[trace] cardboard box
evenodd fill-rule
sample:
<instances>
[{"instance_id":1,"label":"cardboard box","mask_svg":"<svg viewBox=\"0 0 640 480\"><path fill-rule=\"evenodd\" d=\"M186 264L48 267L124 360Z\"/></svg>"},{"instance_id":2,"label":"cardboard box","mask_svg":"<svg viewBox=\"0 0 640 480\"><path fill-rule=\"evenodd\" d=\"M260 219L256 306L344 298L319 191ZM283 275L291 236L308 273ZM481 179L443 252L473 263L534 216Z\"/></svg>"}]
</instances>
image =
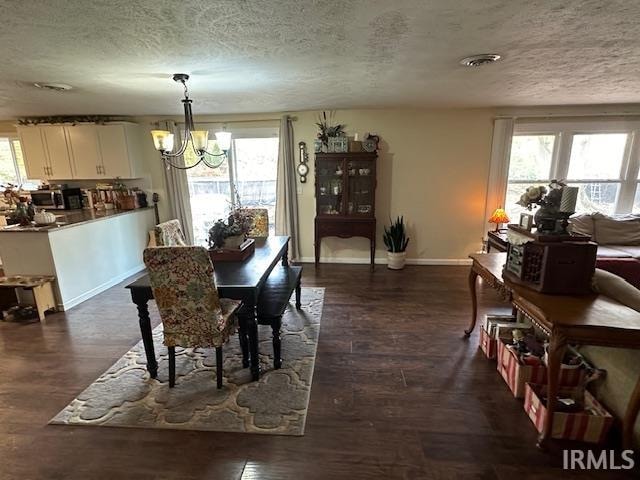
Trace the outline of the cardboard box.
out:
<instances>
[{"instance_id":1,"label":"cardboard box","mask_svg":"<svg viewBox=\"0 0 640 480\"><path fill-rule=\"evenodd\" d=\"M612 416L586 389L584 395L585 411L572 413L555 411L554 416L551 437L555 439L572 440L601 444L605 441L614 420ZM525 387L525 395L524 408L538 432L542 431L547 412L546 406L542 401L541 397L546 390L546 386L528 383ZM563 387L559 389L560 395L575 398L581 387Z\"/></svg>"},{"instance_id":2,"label":"cardboard box","mask_svg":"<svg viewBox=\"0 0 640 480\"><path fill-rule=\"evenodd\" d=\"M497 369L513 393L515 398L524 398L526 383L543 384L547 384L547 370L545 365L541 364L536 366L530 365L525 365L520 362L517 354L507 347L506 341L500 339L497 343ZM581 385L584 378L585 372L583 368L579 368L568 366L562 366L559 377L559 385L564 386L576 386Z\"/></svg>"}]
</instances>

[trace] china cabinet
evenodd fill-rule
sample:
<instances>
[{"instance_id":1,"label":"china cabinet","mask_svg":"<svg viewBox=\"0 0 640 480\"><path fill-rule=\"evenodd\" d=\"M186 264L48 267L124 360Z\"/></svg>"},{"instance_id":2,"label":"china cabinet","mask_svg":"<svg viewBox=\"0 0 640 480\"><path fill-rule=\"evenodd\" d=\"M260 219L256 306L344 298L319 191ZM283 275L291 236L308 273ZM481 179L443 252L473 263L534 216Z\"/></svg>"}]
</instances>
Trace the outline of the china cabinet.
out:
<instances>
[{"instance_id":1,"label":"china cabinet","mask_svg":"<svg viewBox=\"0 0 640 480\"><path fill-rule=\"evenodd\" d=\"M375 215L376 165L377 156L375 152L354 152L352 153L316 153L315 162L315 188L316 206L315 229L315 264L319 263L321 243L323 237L335 236L340 238L361 237L368 238L370 242L370 255L371 269L374 265L376 224Z\"/></svg>"}]
</instances>

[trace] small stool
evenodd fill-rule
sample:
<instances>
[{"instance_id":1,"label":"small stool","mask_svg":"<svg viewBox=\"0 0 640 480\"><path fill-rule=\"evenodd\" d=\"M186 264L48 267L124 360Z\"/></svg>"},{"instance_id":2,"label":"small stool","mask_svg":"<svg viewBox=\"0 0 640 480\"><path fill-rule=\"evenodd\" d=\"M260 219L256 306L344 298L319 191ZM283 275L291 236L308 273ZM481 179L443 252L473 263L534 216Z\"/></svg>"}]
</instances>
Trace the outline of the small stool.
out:
<instances>
[{"instance_id":1,"label":"small stool","mask_svg":"<svg viewBox=\"0 0 640 480\"><path fill-rule=\"evenodd\" d=\"M20 275L18 276L6 276L0 277L0 288L7 288L27 290L33 291L32 292L40 321L44 320L46 311L52 309L56 309L55 297L53 292L52 283L55 279L55 276L28 275Z\"/></svg>"}]
</instances>

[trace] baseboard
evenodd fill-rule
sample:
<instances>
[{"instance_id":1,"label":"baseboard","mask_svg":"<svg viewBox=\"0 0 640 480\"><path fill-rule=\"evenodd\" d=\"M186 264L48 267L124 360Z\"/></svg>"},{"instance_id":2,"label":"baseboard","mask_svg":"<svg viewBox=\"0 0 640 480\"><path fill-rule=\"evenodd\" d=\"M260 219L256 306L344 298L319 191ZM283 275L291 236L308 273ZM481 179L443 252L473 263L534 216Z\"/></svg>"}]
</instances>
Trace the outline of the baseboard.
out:
<instances>
[{"instance_id":1,"label":"baseboard","mask_svg":"<svg viewBox=\"0 0 640 480\"><path fill-rule=\"evenodd\" d=\"M62 304L58 304L58 309L62 311L66 311L91 298L96 295L105 291L123 281L129 277L145 269L145 264L140 264L133 268L90 290L72 299L67 301Z\"/></svg>"},{"instance_id":2,"label":"baseboard","mask_svg":"<svg viewBox=\"0 0 640 480\"><path fill-rule=\"evenodd\" d=\"M408 258L405 263L409 265L458 266L471 265L471 259L425 259L421 258L411 259ZM370 264L370 258L347 257L320 257L320 263L349 264ZM315 257L302 257L299 262L306 263L315 263ZM387 264L387 258L375 258L374 263L385 265Z\"/></svg>"}]
</instances>

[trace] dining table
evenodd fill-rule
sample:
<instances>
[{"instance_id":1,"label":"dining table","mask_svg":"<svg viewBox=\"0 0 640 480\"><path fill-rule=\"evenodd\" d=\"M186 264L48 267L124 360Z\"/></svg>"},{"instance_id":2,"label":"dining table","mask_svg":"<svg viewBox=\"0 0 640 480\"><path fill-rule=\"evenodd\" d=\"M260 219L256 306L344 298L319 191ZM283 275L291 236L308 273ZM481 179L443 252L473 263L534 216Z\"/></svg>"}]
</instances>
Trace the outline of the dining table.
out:
<instances>
[{"instance_id":1,"label":"dining table","mask_svg":"<svg viewBox=\"0 0 640 480\"><path fill-rule=\"evenodd\" d=\"M220 298L240 300L242 305L238 312L239 340L243 358L243 368L250 367L253 380L258 380L260 375L257 309L259 295L267 279L278 263L288 267L288 252L289 236L271 236L255 239L255 252L244 261L214 261L214 278ZM158 369L153 342L151 322L149 314L148 302L154 298L148 274L145 274L125 287L130 290L132 302L137 306L139 324L147 362L147 370L152 378L156 378Z\"/></svg>"}]
</instances>

